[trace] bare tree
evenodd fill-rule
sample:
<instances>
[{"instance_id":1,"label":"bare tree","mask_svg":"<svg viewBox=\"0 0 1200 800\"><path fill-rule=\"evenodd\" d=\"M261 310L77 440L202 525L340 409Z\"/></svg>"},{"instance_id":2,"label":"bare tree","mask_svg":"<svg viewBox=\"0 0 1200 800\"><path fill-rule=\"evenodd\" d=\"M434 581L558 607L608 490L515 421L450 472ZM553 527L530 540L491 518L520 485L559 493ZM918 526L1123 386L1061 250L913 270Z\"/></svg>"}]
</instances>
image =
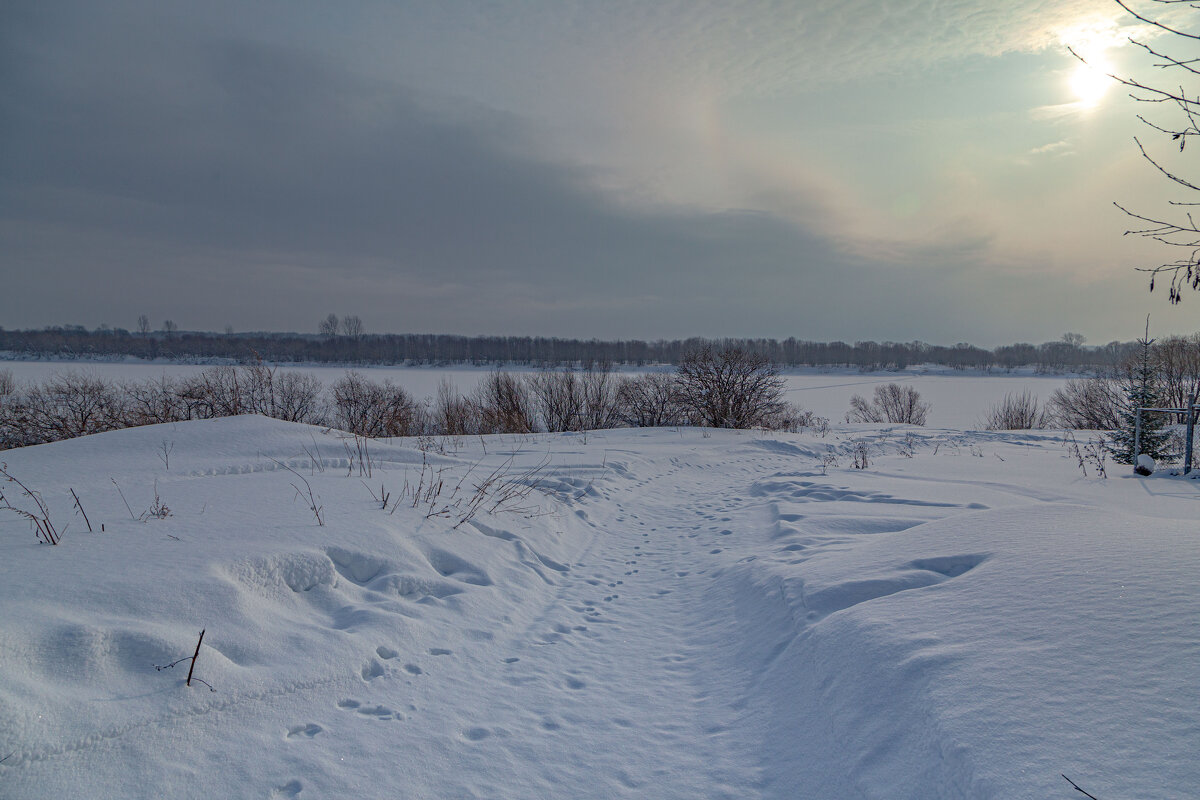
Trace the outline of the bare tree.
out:
<instances>
[{"instance_id":1,"label":"bare tree","mask_svg":"<svg viewBox=\"0 0 1200 800\"><path fill-rule=\"evenodd\" d=\"M319 323L319 331L320 335L330 338L337 336L339 328L339 320L336 314L331 313Z\"/></svg>"},{"instance_id":2,"label":"bare tree","mask_svg":"<svg viewBox=\"0 0 1200 800\"><path fill-rule=\"evenodd\" d=\"M137 330L143 337L149 335L151 328L150 318L145 314L140 314L137 320Z\"/></svg>"},{"instance_id":3,"label":"bare tree","mask_svg":"<svg viewBox=\"0 0 1200 800\"><path fill-rule=\"evenodd\" d=\"M846 416L847 422L868 423L891 423L924 425L931 405L921 400L919 392L912 386L901 386L898 382L875 386L873 399L869 402L861 396L855 394L851 399L851 407Z\"/></svg>"},{"instance_id":4,"label":"bare tree","mask_svg":"<svg viewBox=\"0 0 1200 800\"><path fill-rule=\"evenodd\" d=\"M1190 51L1200 39L1200 35L1152 17L1133 8L1133 0L1113 0L1116 4L1141 23L1150 28L1153 42L1162 34L1168 35L1165 45L1150 44L1148 40L1130 41L1152 58L1154 67L1171 73L1170 81L1157 85L1129 77L1109 76L1130 90L1131 98L1140 103L1165 105L1174 109L1176 116L1173 122L1158 121L1139 114L1138 118L1153 132L1177 144L1181 154L1189 138L1200 135L1200 93L1195 85L1190 88L1184 84L1200 77L1200 63ZM1158 266L1138 269L1151 274L1150 291L1161 274L1169 277L1169 301L1173 304L1181 302L1183 288L1200 289L1200 223L1194 218L1190 208L1197 201L1169 200L1167 212L1139 214L1118 203L1113 204L1134 221L1136 228L1126 231L1126 235L1133 234L1182 250L1181 257ZM1145 160L1178 189L1200 192L1197 181L1184 176L1162 156L1150 154L1139 138L1135 137L1135 144ZM1161 6L1196 9L1195 0L1152 0ZM1177 47L1186 51L1181 55L1171 54ZM1072 54L1086 63L1079 54L1072 50Z\"/></svg>"},{"instance_id":5,"label":"bare tree","mask_svg":"<svg viewBox=\"0 0 1200 800\"><path fill-rule=\"evenodd\" d=\"M1200 392L1200 334L1194 334L1187 337L1171 336L1158 341L1153 349L1154 363L1154 372L1159 385L1159 395L1168 407L1185 408L1190 395ZM1185 422L1184 415L1179 415L1178 422Z\"/></svg>"},{"instance_id":6,"label":"bare tree","mask_svg":"<svg viewBox=\"0 0 1200 800\"><path fill-rule=\"evenodd\" d=\"M749 428L758 426L778 412L783 402L784 380L779 376L777 368L763 355L736 348L715 351L710 345L685 354L680 361L677 372L679 401L701 424L712 427Z\"/></svg>"},{"instance_id":7,"label":"bare tree","mask_svg":"<svg viewBox=\"0 0 1200 800\"><path fill-rule=\"evenodd\" d=\"M177 332L178 326L173 320L168 319L163 321L163 329L167 336L169 338Z\"/></svg>"},{"instance_id":8,"label":"bare tree","mask_svg":"<svg viewBox=\"0 0 1200 800\"><path fill-rule=\"evenodd\" d=\"M361 318L355 315L345 315L341 321L341 329L344 336L354 339L358 339L364 334L365 330Z\"/></svg>"},{"instance_id":9,"label":"bare tree","mask_svg":"<svg viewBox=\"0 0 1200 800\"><path fill-rule=\"evenodd\" d=\"M325 412L322 397L323 388L321 382L309 373L284 372L276 379L275 417L284 420L312 424L323 424L325 420Z\"/></svg>"},{"instance_id":10,"label":"bare tree","mask_svg":"<svg viewBox=\"0 0 1200 800\"><path fill-rule=\"evenodd\" d=\"M640 427L659 427L681 424L686 418L680 403L678 385L674 375L665 373L649 373L623 380L619 388L619 399L625 422Z\"/></svg>"}]
</instances>

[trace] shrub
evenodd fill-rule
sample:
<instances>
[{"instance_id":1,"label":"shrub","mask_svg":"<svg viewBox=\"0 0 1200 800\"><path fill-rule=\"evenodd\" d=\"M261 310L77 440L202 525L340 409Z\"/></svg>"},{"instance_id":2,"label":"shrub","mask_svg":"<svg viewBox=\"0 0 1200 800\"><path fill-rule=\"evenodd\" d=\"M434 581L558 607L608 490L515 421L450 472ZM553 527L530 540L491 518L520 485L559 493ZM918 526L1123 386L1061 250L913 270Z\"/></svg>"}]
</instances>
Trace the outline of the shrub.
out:
<instances>
[{"instance_id":1,"label":"shrub","mask_svg":"<svg viewBox=\"0 0 1200 800\"><path fill-rule=\"evenodd\" d=\"M450 436L459 436L478 433L481 428L478 409L470 400L459 393L449 379L444 378L439 381L437 396L434 400L431 423L434 433Z\"/></svg>"},{"instance_id":2,"label":"shrub","mask_svg":"<svg viewBox=\"0 0 1200 800\"><path fill-rule=\"evenodd\" d=\"M548 432L576 431L582 429L583 408L584 404L582 385L573 367L560 370L547 368L526 378L529 391L537 407L543 425Z\"/></svg>"},{"instance_id":3,"label":"shrub","mask_svg":"<svg viewBox=\"0 0 1200 800\"><path fill-rule=\"evenodd\" d=\"M12 406L27 436L26 444L49 442L101 432L123 427L121 398L113 385L93 375L81 372L71 371L54 375L41 385L32 385L12 399Z\"/></svg>"},{"instance_id":4,"label":"shrub","mask_svg":"<svg viewBox=\"0 0 1200 800\"><path fill-rule=\"evenodd\" d=\"M784 382L777 369L765 356L735 348L716 351L707 346L683 355L678 366L677 377L679 402L699 423L710 427L747 428L760 426L781 410Z\"/></svg>"},{"instance_id":5,"label":"shrub","mask_svg":"<svg viewBox=\"0 0 1200 800\"><path fill-rule=\"evenodd\" d=\"M675 376L667 373L648 373L621 381L618 391L618 398L624 423L638 427L657 427L677 425L686 421L686 414L680 402L679 387Z\"/></svg>"},{"instance_id":6,"label":"shrub","mask_svg":"<svg viewBox=\"0 0 1200 800\"><path fill-rule=\"evenodd\" d=\"M990 407L985 413L983 427L987 430L1025 430L1046 428L1047 414L1045 408L1041 406L1037 398L1026 389L1019 393L1009 393L998 403Z\"/></svg>"},{"instance_id":7,"label":"shrub","mask_svg":"<svg viewBox=\"0 0 1200 800\"><path fill-rule=\"evenodd\" d=\"M851 397L851 407L846 416L846 422L871 423L893 423L919 425L925 425L930 404L922 401L919 393L914 387L901 385L897 383L876 386L873 399L869 402L858 394Z\"/></svg>"},{"instance_id":8,"label":"shrub","mask_svg":"<svg viewBox=\"0 0 1200 800\"><path fill-rule=\"evenodd\" d=\"M1109 376L1068 380L1063 387L1054 391L1046 405L1047 420L1049 425L1068 429L1091 430L1114 430L1122 425L1121 415L1123 400L1118 383Z\"/></svg>"},{"instance_id":9,"label":"shrub","mask_svg":"<svg viewBox=\"0 0 1200 800\"><path fill-rule=\"evenodd\" d=\"M356 372L350 372L332 385L334 423L338 428L357 435L374 438L415 435L421 431L422 414L420 408L406 391L388 381L377 383L369 380Z\"/></svg>"},{"instance_id":10,"label":"shrub","mask_svg":"<svg viewBox=\"0 0 1200 800\"><path fill-rule=\"evenodd\" d=\"M529 390L524 381L508 373L496 370L483 379L475 390L473 401L478 411L482 433L530 433L534 431L534 418Z\"/></svg>"}]
</instances>

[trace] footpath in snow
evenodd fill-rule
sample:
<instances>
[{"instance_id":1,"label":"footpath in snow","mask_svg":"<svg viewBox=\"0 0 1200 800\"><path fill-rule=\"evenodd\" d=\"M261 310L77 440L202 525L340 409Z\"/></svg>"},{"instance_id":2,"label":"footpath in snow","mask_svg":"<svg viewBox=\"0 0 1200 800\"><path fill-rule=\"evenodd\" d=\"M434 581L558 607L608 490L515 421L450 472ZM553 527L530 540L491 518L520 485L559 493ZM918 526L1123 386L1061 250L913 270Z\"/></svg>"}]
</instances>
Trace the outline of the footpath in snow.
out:
<instances>
[{"instance_id":1,"label":"footpath in snow","mask_svg":"<svg viewBox=\"0 0 1200 800\"><path fill-rule=\"evenodd\" d=\"M419 451L416 440L362 443L316 428L245 417L127 430L1 454L8 470L43 495L64 538L58 548L39 544L16 514L0 515L0 797L179 796L490 798L1013 798L1076 797L1063 772L1100 798L1191 798L1200 782L1200 543L1196 521L1200 487L1185 479L1084 474L1055 433L993 434L851 425L821 436L679 429L444 440ZM201 627L207 630L195 673L214 688L183 686L187 666L154 669L191 653ZM96 532L72 511L74 488ZM855 448L870 458L867 470L852 469ZM156 496L171 514L146 518Z\"/></svg>"}]
</instances>

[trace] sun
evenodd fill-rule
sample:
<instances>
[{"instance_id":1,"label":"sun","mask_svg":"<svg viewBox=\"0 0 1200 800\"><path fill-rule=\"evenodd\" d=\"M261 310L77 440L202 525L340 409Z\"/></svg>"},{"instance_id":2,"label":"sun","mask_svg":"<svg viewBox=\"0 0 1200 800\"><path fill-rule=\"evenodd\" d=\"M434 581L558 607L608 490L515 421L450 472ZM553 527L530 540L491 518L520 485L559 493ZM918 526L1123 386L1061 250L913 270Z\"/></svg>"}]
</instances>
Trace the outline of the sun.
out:
<instances>
[{"instance_id":1,"label":"sun","mask_svg":"<svg viewBox=\"0 0 1200 800\"><path fill-rule=\"evenodd\" d=\"M1083 22L1059 32L1059 39L1078 59L1067 76L1068 87L1075 99L1074 104L1079 107L1090 108L1099 104L1109 90L1117 83L1111 76L1115 70L1108 53L1119 49L1128 43L1128 36L1110 20L1092 20Z\"/></svg>"},{"instance_id":2,"label":"sun","mask_svg":"<svg viewBox=\"0 0 1200 800\"><path fill-rule=\"evenodd\" d=\"M1079 104L1085 107L1093 107L1097 105L1115 82L1109 75L1109 71L1106 64L1102 61L1090 61L1086 63L1081 63L1076 66L1069 79L1069 86Z\"/></svg>"}]
</instances>

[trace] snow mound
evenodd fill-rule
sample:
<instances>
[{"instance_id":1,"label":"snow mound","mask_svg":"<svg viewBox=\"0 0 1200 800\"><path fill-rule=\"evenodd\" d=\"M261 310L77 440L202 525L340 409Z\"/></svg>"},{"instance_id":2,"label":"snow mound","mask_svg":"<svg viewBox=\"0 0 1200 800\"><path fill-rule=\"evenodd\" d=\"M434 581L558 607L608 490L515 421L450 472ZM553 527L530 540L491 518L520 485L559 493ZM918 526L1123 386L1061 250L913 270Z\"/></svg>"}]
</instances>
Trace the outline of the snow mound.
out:
<instances>
[{"instance_id":1,"label":"snow mound","mask_svg":"<svg viewBox=\"0 0 1200 800\"><path fill-rule=\"evenodd\" d=\"M17 514L0 516L0 797L191 796L199 785L214 796L949 798L1068 797L1064 772L1097 796L1185 798L1199 782L1200 714L1194 701L1200 650L1200 540L1195 533L1196 486L1182 479L1082 476L1054 434L979 434L925 430L899 450L891 430L833 429L829 437L679 429L465 439L439 453L419 451L414 440L370 441L366 458L338 432L249 417L126 430L4 453L9 470L42 494L64 541L41 546ZM867 471L820 463L821 455L851 439L872 449ZM201 628L205 631L191 688L184 685ZM172 511L161 519L144 514L156 497ZM74 507L73 488L95 532Z\"/></svg>"}]
</instances>

